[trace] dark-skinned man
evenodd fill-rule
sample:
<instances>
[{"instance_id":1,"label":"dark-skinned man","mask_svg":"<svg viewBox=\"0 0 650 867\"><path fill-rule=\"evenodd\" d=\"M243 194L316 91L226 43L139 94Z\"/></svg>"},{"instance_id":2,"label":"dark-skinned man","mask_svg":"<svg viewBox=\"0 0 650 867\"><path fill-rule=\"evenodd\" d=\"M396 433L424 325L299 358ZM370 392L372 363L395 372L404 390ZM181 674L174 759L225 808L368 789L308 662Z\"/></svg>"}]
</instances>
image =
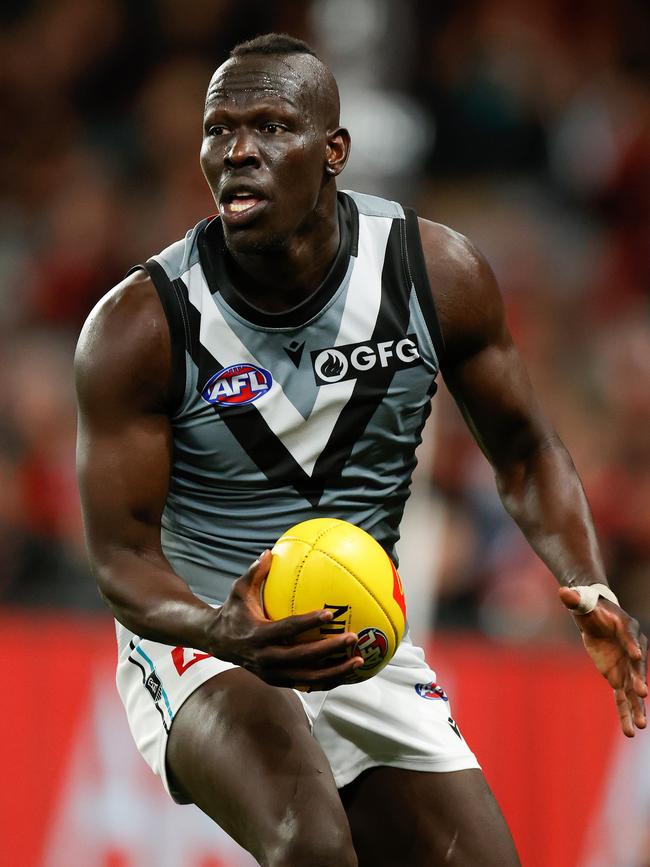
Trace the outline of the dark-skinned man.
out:
<instances>
[{"instance_id":1,"label":"dark-skinned man","mask_svg":"<svg viewBox=\"0 0 650 867\"><path fill-rule=\"evenodd\" d=\"M385 199L337 191L336 179L346 164L351 140L340 124L336 81L307 45L282 35L270 34L239 46L213 76L206 97L201 165L219 211L130 275L98 304L83 329L75 362L79 405L79 475L90 556L100 589L118 621L118 685L137 746L175 799L197 804L264 865L290 867L422 867L435 864L507 867L519 862L508 830L478 765L453 719L435 675L407 636L384 672L362 684L343 683L363 661L355 650L356 636L346 632L319 642L299 643L301 633L332 618L329 610L268 622L258 601L274 540L295 522L317 516L341 517L365 528L393 555L417 446L440 371L492 466L504 504L559 581L562 602L573 611L587 650L613 688L624 734L645 727L645 638L608 589L585 496L568 454L541 413L505 324L502 301L489 266L464 238Z\"/></svg>"}]
</instances>

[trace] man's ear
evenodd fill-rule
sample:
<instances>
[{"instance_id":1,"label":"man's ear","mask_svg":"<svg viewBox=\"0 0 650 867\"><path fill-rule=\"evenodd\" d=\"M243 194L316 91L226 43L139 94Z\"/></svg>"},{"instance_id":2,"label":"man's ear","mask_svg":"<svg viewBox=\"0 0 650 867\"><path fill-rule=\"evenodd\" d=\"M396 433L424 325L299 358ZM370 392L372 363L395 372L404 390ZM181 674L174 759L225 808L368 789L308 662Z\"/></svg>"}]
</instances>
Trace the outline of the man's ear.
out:
<instances>
[{"instance_id":1,"label":"man's ear","mask_svg":"<svg viewBox=\"0 0 650 867\"><path fill-rule=\"evenodd\" d=\"M350 135L347 129L340 127L328 133L325 163L325 171L332 176L338 176L344 169L348 159L350 151L351 143Z\"/></svg>"}]
</instances>

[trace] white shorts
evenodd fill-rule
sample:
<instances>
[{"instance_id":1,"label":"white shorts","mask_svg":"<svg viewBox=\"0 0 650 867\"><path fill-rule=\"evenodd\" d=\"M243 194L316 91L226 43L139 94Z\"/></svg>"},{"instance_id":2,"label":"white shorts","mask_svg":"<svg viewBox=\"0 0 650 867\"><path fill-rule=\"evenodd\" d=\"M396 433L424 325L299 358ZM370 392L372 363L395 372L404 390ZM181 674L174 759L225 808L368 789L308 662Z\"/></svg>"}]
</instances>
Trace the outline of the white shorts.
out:
<instances>
[{"instance_id":1,"label":"white shorts","mask_svg":"<svg viewBox=\"0 0 650 867\"><path fill-rule=\"evenodd\" d=\"M445 772L480 767L452 718L448 697L436 681L436 675L425 662L423 650L415 646L405 637L392 660L378 675L363 683L341 686L327 692L295 693L301 702L313 734L327 756L338 788L348 784L363 771L374 766L389 766L422 771ZM168 735L174 716L188 697L205 681L236 666L195 650L176 648L137 637L117 623L118 651L117 685L138 750L175 800L182 802L182 798L171 790L167 779L165 757Z\"/></svg>"}]
</instances>

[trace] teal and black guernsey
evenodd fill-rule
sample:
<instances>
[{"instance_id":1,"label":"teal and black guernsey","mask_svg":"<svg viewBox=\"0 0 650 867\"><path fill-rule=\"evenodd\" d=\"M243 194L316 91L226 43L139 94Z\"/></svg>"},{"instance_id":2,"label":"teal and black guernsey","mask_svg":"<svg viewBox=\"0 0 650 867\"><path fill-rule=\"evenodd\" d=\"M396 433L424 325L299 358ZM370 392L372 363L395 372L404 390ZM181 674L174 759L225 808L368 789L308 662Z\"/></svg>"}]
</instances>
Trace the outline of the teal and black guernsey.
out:
<instances>
[{"instance_id":1,"label":"teal and black guernsey","mask_svg":"<svg viewBox=\"0 0 650 867\"><path fill-rule=\"evenodd\" d=\"M340 247L328 276L307 300L284 314L271 314L252 307L234 286L219 217L203 220L182 239L148 261L145 266L161 298L171 331L174 376L173 461L169 491L162 519L162 546L168 560L198 596L214 604L225 600L233 580L244 572L257 556L293 524L314 517L340 517L366 529L395 560L394 549L415 463L414 453L429 411L441 354L441 336L424 265L416 215L391 201L349 192L339 194Z\"/></svg>"}]
</instances>

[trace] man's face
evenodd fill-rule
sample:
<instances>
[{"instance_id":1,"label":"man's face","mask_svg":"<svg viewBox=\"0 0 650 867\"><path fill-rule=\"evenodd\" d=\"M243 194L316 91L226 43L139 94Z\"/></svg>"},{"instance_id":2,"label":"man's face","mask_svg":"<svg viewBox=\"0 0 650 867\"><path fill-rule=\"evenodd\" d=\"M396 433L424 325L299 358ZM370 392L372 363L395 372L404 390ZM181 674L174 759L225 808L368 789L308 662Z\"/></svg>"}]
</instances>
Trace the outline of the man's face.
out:
<instances>
[{"instance_id":1,"label":"man's face","mask_svg":"<svg viewBox=\"0 0 650 867\"><path fill-rule=\"evenodd\" d=\"M204 135L201 153L201 165L218 207L229 248L240 252L281 248L297 230L309 224L318 205L324 178L327 141L325 122L320 116L308 59L302 56L276 57L250 55L230 60L217 70L209 86L204 117Z\"/></svg>"}]
</instances>

